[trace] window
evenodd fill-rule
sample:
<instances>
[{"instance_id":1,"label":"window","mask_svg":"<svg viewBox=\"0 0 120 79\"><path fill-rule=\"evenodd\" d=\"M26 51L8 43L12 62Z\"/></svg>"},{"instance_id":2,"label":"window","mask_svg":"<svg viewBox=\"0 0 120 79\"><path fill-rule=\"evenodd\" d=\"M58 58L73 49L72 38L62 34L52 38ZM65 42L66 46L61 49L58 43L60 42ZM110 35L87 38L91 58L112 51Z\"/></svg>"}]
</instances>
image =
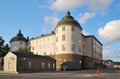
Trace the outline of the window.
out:
<instances>
[{"instance_id":1,"label":"window","mask_svg":"<svg viewBox=\"0 0 120 79\"><path fill-rule=\"evenodd\" d=\"M76 39L75 38L75 35L72 35L72 40Z\"/></svg>"},{"instance_id":2,"label":"window","mask_svg":"<svg viewBox=\"0 0 120 79\"><path fill-rule=\"evenodd\" d=\"M72 45L71 50L74 51L75 51L75 45Z\"/></svg>"},{"instance_id":3,"label":"window","mask_svg":"<svg viewBox=\"0 0 120 79\"><path fill-rule=\"evenodd\" d=\"M50 63L48 63L48 67L50 70Z\"/></svg>"},{"instance_id":4,"label":"window","mask_svg":"<svg viewBox=\"0 0 120 79\"><path fill-rule=\"evenodd\" d=\"M58 42L58 37L56 37L56 42Z\"/></svg>"},{"instance_id":5,"label":"window","mask_svg":"<svg viewBox=\"0 0 120 79\"><path fill-rule=\"evenodd\" d=\"M72 26L71 30L74 31L76 29Z\"/></svg>"},{"instance_id":6,"label":"window","mask_svg":"<svg viewBox=\"0 0 120 79\"><path fill-rule=\"evenodd\" d=\"M45 64L45 63L43 61L42 66L43 69Z\"/></svg>"},{"instance_id":7,"label":"window","mask_svg":"<svg viewBox=\"0 0 120 79\"><path fill-rule=\"evenodd\" d=\"M63 25L62 30L63 31L65 31L65 27Z\"/></svg>"},{"instance_id":8,"label":"window","mask_svg":"<svg viewBox=\"0 0 120 79\"><path fill-rule=\"evenodd\" d=\"M62 35L62 41L65 41L65 35Z\"/></svg>"},{"instance_id":9,"label":"window","mask_svg":"<svg viewBox=\"0 0 120 79\"><path fill-rule=\"evenodd\" d=\"M53 68L55 68L55 64L53 64Z\"/></svg>"},{"instance_id":10,"label":"window","mask_svg":"<svg viewBox=\"0 0 120 79\"><path fill-rule=\"evenodd\" d=\"M20 41L20 45L22 45L22 41Z\"/></svg>"},{"instance_id":11,"label":"window","mask_svg":"<svg viewBox=\"0 0 120 79\"><path fill-rule=\"evenodd\" d=\"M30 69L31 67L31 62L29 60L28 65Z\"/></svg>"},{"instance_id":12,"label":"window","mask_svg":"<svg viewBox=\"0 0 120 79\"><path fill-rule=\"evenodd\" d=\"M62 45L62 51L65 51L65 47L66 46Z\"/></svg>"}]
</instances>

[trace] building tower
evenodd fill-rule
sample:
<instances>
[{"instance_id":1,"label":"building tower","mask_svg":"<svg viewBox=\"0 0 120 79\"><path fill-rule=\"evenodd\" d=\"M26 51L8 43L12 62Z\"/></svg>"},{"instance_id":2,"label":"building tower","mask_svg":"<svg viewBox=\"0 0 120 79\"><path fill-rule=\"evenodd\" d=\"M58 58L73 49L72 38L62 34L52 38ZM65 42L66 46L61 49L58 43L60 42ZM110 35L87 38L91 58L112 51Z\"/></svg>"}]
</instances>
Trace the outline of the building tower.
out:
<instances>
[{"instance_id":1,"label":"building tower","mask_svg":"<svg viewBox=\"0 0 120 79\"><path fill-rule=\"evenodd\" d=\"M55 27L56 35L55 34L56 41L56 56L55 54L56 64L57 70L64 69L81 69L81 65L82 53L82 36L81 34L82 28L78 22L71 16L69 11L67 11L66 14L60 22L58 22L57 26Z\"/></svg>"},{"instance_id":2,"label":"building tower","mask_svg":"<svg viewBox=\"0 0 120 79\"><path fill-rule=\"evenodd\" d=\"M20 31L16 34L17 35L13 37L10 41L10 51L15 52L19 49L29 48L28 47L28 43L29 39L26 39L21 32L21 30L18 30Z\"/></svg>"}]
</instances>

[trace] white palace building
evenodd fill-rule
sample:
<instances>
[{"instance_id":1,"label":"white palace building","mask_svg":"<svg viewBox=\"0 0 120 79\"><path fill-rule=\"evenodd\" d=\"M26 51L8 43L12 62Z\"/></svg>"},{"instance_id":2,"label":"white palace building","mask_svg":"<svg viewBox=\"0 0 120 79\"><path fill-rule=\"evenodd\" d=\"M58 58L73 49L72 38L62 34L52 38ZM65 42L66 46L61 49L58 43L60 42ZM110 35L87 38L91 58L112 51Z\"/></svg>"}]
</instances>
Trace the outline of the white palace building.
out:
<instances>
[{"instance_id":1,"label":"white palace building","mask_svg":"<svg viewBox=\"0 0 120 79\"><path fill-rule=\"evenodd\" d=\"M19 32L16 36L11 39L10 44L10 50L14 52L20 48L26 48L30 47L31 50L34 54L35 55L51 57L52 58L51 60L53 61L53 58L56 62L53 63L56 70L75 70L87 68L85 69L94 68L95 68L97 64L100 64L102 59L102 44L95 36L91 35L87 35L87 36L81 33L82 29L81 25L74 19L71 15L69 11L67 11L66 14L61 21L59 21L55 28L51 33L46 35L42 35L38 37L33 38L29 40L24 38L20 30ZM31 68L31 64L29 64L30 66ZM38 60L37 62L39 62Z\"/></svg>"},{"instance_id":2,"label":"white palace building","mask_svg":"<svg viewBox=\"0 0 120 79\"><path fill-rule=\"evenodd\" d=\"M30 41L31 47L31 51L38 55L45 55L53 57L56 61L56 69L58 70L64 67L69 69L73 69L90 68L94 68L95 64L100 63L102 59L102 45L100 41L94 36L93 35L87 36L86 36L81 33L82 29L82 28L78 22L71 16L69 11L68 11L61 21L59 21L55 28L55 32L50 33L52 34L44 35L39 36L41 37L32 38Z\"/></svg>"}]
</instances>

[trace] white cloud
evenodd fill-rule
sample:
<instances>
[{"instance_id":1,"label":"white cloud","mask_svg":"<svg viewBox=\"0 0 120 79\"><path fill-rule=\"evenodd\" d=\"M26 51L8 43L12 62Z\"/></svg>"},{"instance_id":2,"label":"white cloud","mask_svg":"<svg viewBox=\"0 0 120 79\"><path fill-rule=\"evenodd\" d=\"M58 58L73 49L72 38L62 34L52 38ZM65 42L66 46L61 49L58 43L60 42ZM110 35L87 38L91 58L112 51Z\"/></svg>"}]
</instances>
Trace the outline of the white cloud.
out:
<instances>
[{"instance_id":1,"label":"white cloud","mask_svg":"<svg viewBox=\"0 0 120 79\"><path fill-rule=\"evenodd\" d=\"M101 27L98 31L99 36L104 40L108 42L106 43L113 43L119 41L120 41L120 20L113 20L115 21L111 21L106 24L103 28Z\"/></svg>"},{"instance_id":2,"label":"white cloud","mask_svg":"<svg viewBox=\"0 0 120 79\"><path fill-rule=\"evenodd\" d=\"M84 23L95 16L96 14L94 12L90 13L91 12L85 12L84 14L80 14L80 17L78 21L81 23L79 24L83 24Z\"/></svg>"},{"instance_id":3,"label":"white cloud","mask_svg":"<svg viewBox=\"0 0 120 79\"><path fill-rule=\"evenodd\" d=\"M60 19L54 16L47 16L44 18L44 22L48 25L54 27L55 27L59 20Z\"/></svg>"},{"instance_id":4,"label":"white cloud","mask_svg":"<svg viewBox=\"0 0 120 79\"><path fill-rule=\"evenodd\" d=\"M79 8L83 6L85 6L86 8L86 6L92 10L104 10L108 8L109 6L113 1L114 0L68 0L70 1L66 0L55 0L51 5L51 7L49 8L56 10L62 11L70 9Z\"/></svg>"},{"instance_id":5,"label":"white cloud","mask_svg":"<svg viewBox=\"0 0 120 79\"><path fill-rule=\"evenodd\" d=\"M84 4L84 0L55 0L55 2L53 2L52 6L51 4L51 9L60 10L60 11L72 9L80 6Z\"/></svg>"},{"instance_id":6,"label":"white cloud","mask_svg":"<svg viewBox=\"0 0 120 79\"><path fill-rule=\"evenodd\" d=\"M82 30L82 34L85 35L89 35L89 33L84 30Z\"/></svg>"},{"instance_id":7,"label":"white cloud","mask_svg":"<svg viewBox=\"0 0 120 79\"><path fill-rule=\"evenodd\" d=\"M103 53L103 59L107 60L110 59L114 60L115 61L120 61L120 49L113 50L108 47L106 47L102 50L104 50Z\"/></svg>"},{"instance_id":8,"label":"white cloud","mask_svg":"<svg viewBox=\"0 0 120 79\"><path fill-rule=\"evenodd\" d=\"M47 28L46 27L42 27L42 30L41 30L43 33L47 32Z\"/></svg>"},{"instance_id":9,"label":"white cloud","mask_svg":"<svg viewBox=\"0 0 120 79\"><path fill-rule=\"evenodd\" d=\"M104 10L108 8L109 6L113 1L114 0L88 0L88 5L91 10Z\"/></svg>"},{"instance_id":10,"label":"white cloud","mask_svg":"<svg viewBox=\"0 0 120 79\"><path fill-rule=\"evenodd\" d=\"M54 28L58 22L59 20L60 19L54 16L46 16L44 19L45 25L42 29L42 32L47 33L52 32L50 31L54 30Z\"/></svg>"}]
</instances>

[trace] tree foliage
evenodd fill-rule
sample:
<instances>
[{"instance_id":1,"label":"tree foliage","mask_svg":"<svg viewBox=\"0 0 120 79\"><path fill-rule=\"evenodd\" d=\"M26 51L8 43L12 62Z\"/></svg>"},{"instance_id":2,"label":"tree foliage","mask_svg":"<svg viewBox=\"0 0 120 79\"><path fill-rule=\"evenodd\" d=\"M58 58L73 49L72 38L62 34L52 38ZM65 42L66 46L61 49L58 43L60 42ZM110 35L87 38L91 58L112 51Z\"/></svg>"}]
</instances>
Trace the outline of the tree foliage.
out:
<instances>
[{"instance_id":1,"label":"tree foliage","mask_svg":"<svg viewBox=\"0 0 120 79\"><path fill-rule=\"evenodd\" d=\"M5 44L4 46L4 42L5 42L3 38L0 36L0 56L4 57L9 51L10 49L8 44Z\"/></svg>"},{"instance_id":2,"label":"tree foliage","mask_svg":"<svg viewBox=\"0 0 120 79\"><path fill-rule=\"evenodd\" d=\"M8 44L5 44L4 46L4 42L5 42L1 36L0 37L0 57L4 58L3 57L9 52L10 49ZM3 59L1 59L0 66L2 67L0 69L2 69L3 63Z\"/></svg>"},{"instance_id":3,"label":"tree foliage","mask_svg":"<svg viewBox=\"0 0 120 79\"><path fill-rule=\"evenodd\" d=\"M2 51L1 55L4 56L8 53L10 49L8 44L6 44L2 47Z\"/></svg>"},{"instance_id":4,"label":"tree foliage","mask_svg":"<svg viewBox=\"0 0 120 79\"><path fill-rule=\"evenodd\" d=\"M3 44L4 46L4 41L0 35L0 53L1 55Z\"/></svg>"},{"instance_id":5,"label":"tree foliage","mask_svg":"<svg viewBox=\"0 0 120 79\"><path fill-rule=\"evenodd\" d=\"M22 49L22 48L19 49L15 52L26 53L34 53L29 50L31 49L26 48Z\"/></svg>"}]
</instances>

